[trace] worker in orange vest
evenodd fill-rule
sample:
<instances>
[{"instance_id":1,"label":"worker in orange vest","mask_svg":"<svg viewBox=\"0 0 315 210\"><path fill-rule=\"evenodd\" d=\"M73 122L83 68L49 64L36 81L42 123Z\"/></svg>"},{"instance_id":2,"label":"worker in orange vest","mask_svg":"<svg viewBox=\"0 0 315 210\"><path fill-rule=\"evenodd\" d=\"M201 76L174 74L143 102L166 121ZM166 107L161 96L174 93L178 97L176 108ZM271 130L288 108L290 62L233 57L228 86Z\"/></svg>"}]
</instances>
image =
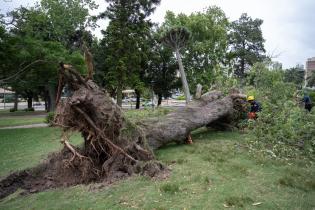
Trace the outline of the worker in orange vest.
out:
<instances>
[{"instance_id":1,"label":"worker in orange vest","mask_svg":"<svg viewBox=\"0 0 315 210\"><path fill-rule=\"evenodd\" d=\"M248 119L256 119L257 117L257 112L260 112L261 110L261 105L256 101L254 96L248 96L247 100L250 104L251 108L250 106L250 112L248 114Z\"/></svg>"}]
</instances>

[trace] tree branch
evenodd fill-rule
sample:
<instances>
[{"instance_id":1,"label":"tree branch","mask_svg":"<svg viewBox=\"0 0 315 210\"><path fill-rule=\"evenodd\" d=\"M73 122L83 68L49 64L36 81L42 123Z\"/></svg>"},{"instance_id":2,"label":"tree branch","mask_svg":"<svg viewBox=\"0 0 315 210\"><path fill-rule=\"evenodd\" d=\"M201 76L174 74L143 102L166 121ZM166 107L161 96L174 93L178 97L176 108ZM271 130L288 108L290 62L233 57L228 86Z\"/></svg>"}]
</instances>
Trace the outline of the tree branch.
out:
<instances>
[{"instance_id":1,"label":"tree branch","mask_svg":"<svg viewBox=\"0 0 315 210\"><path fill-rule=\"evenodd\" d=\"M0 80L0 83L8 83L6 82L17 77L23 73L27 70L29 70L27 69L35 64L43 62L47 62L43 60L37 60L29 64L23 68L19 70L19 71L12 75L6 78Z\"/></svg>"}]
</instances>

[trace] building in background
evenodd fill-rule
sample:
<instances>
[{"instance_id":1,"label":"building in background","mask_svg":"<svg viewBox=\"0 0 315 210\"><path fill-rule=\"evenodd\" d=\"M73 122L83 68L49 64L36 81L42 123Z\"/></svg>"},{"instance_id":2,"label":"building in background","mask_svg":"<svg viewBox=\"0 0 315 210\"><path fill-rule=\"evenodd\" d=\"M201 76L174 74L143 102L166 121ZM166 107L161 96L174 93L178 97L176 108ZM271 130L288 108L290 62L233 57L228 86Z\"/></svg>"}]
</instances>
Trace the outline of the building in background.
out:
<instances>
[{"instance_id":1,"label":"building in background","mask_svg":"<svg viewBox=\"0 0 315 210\"><path fill-rule=\"evenodd\" d=\"M309 86L308 85L308 81L315 72L315 57L307 59L306 63L305 76L305 87Z\"/></svg>"}]
</instances>

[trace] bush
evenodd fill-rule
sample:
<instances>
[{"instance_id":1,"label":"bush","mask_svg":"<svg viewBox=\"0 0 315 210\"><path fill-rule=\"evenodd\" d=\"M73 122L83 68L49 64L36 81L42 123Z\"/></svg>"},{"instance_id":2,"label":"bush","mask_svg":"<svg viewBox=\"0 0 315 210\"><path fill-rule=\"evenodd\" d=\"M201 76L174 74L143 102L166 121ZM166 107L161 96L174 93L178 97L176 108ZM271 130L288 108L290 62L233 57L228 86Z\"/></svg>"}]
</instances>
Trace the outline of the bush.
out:
<instances>
[{"instance_id":1,"label":"bush","mask_svg":"<svg viewBox=\"0 0 315 210\"><path fill-rule=\"evenodd\" d=\"M273 158L283 158L283 159L304 157L313 158L315 153L315 114L314 110L310 113L303 108L300 103L300 98L296 98L295 94L298 92L294 84L284 82L280 71L271 71L265 67L260 65L255 67L258 74L251 78L255 87L256 88L247 88L249 93L255 95L262 104L262 112L259 113L257 121L250 121L248 125L250 129L250 135L249 146L251 150L255 150Z\"/></svg>"},{"instance_id":2,"label":"bush","mask_svg":"<svg viewBox=\"0 0 315 210\"><path fill-rule=\"evenodd\" d=\"M9 112L10 110L10 112L14 112L18 110L14 108L10 108Z\"/></svg>"},{"instance_id":3,"label":"bush","mask_svg":"<svg viewBox=\"0 0 315 210\"><path fill-rule=\"evenodd\" d=\"M309 95L313 104L314 107L315 99L315 91L308 91L308 95Z\"/></svg>"},{"instance_id":4,"label":"bush","mask_svg":"<svg viewBox=\"0 0 315 210\"><path fill-rule=\"evenodd\" d=\"M32 107L31 108L27 108L23 110L27 112L32 112L36 110Z\"/></svg>"},{"instance_id":5,"label":"bush","mask_svg":"<svg viewBox=\"0 0 315 210\"><path fill-rule=\"evenodd\" d=\"M185 96L183 95L179 96L175 99L178 100L186 100Z\"/></svg>"},{"instance_id":6,"label":"bush","mask_svg":"<svg viewBox=\"0 0 315 210\"><path fill-rule=\"evenodd\" d=\"M53 112L49 112L46 117L45 120L45 122L51 126L53 123L55 113Z\"/></svg>"}]
</instances>

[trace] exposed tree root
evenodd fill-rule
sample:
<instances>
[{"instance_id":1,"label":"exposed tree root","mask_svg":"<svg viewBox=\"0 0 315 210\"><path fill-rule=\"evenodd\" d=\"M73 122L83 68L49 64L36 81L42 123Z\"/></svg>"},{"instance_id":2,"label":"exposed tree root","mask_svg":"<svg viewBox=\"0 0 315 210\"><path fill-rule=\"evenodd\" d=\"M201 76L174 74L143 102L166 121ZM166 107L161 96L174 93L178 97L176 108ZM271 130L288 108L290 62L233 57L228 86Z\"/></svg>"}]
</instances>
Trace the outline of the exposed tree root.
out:
<instances>
[{"instance_id":1,"label":"exposed tree root","mask_svg":"<svg viewBox=\"0 0 315 210\"><path fill-rule=\"evenodd\" d=\"M191 131L197 128L208 125L216 121L221 122L221 118L227 119L227 123L232 122L238 109L238 101L241 105L245 97L236 91L227 96L218 91L205 94L198 100L191 102L187 107L179 109L163 117L153 118L134 124L128 121L124 116L120 108L112 100L105 91L100 88L91 80L86 80L69 65L61 64L60 77L60 86L67 85L73 94L65 100L60 100L60 92L57 98L58 105L55 114L54 124L62 128L63 132L61 143L65 146L61 152L50 155L44 163L32 169L14 173L0 181L0 199L12 193L21 188L29 192L35 192L57 187L62 187L95 182L112 182L136 173L153 177L167 177L168 169L155 159L152 149L156 149L171 142L185 142ZM73 131L80 132L84 140L83 144L78 147L71 144L67 135ZM59 87L59 93L63 87Z\"/></svg>"}]
</instances>

